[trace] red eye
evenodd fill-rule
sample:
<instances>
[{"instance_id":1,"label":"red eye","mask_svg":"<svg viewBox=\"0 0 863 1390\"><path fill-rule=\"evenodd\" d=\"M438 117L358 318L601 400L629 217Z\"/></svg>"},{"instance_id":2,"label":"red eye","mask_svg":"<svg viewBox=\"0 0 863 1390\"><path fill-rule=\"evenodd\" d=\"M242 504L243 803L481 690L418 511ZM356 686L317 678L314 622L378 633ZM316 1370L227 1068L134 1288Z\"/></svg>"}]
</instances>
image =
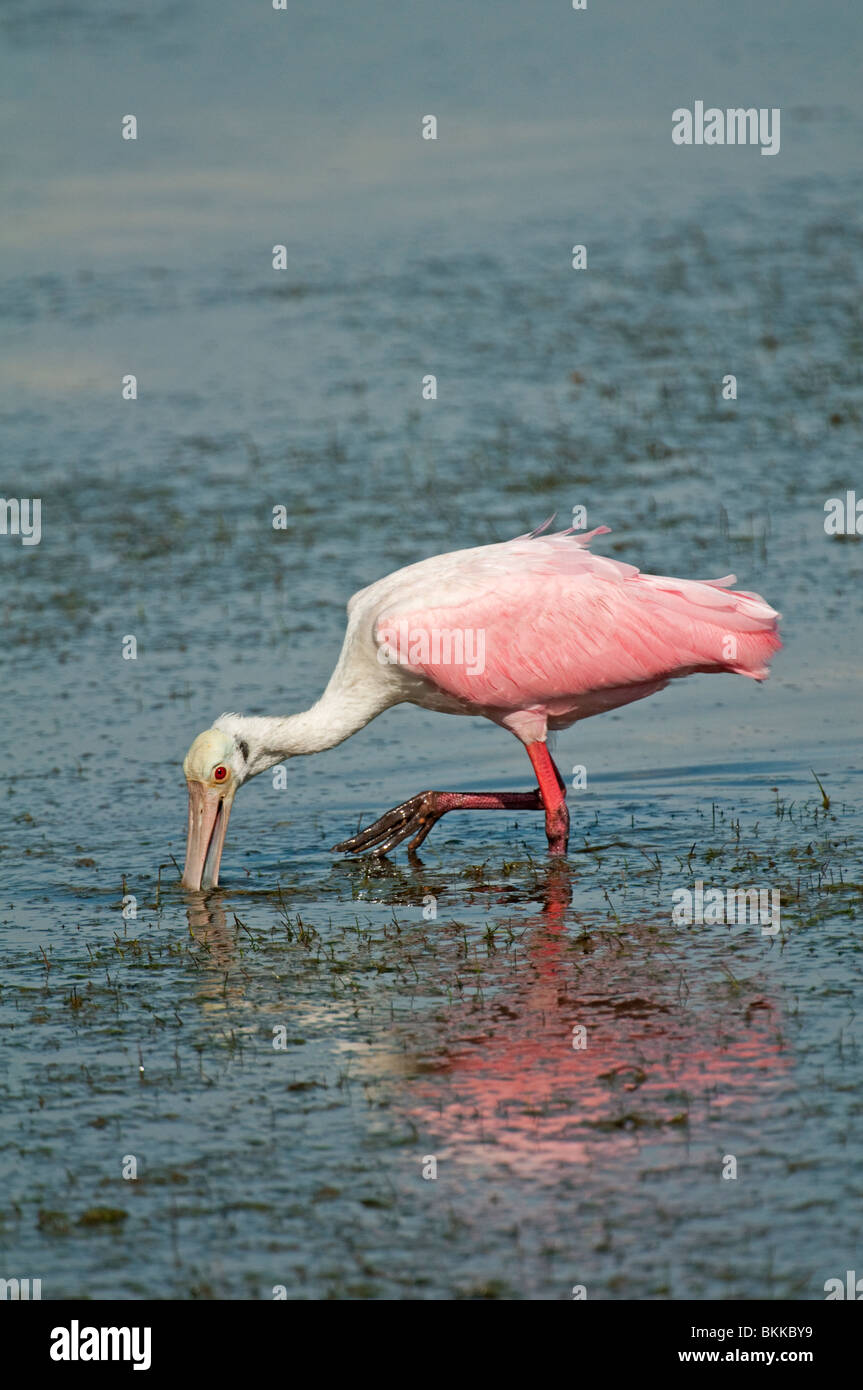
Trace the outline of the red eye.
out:
<instances>
[{"instance_id":1,"label":"red eye","mask_svg":"<svg viewBox=\"0 0 863 1390\"><path fill-rule=\"evenodd\" d=\"M228 777L228 769L223 765L219 765L214 768L213 775L215 781L222 782Z\"/></svg>"}]
</instances>

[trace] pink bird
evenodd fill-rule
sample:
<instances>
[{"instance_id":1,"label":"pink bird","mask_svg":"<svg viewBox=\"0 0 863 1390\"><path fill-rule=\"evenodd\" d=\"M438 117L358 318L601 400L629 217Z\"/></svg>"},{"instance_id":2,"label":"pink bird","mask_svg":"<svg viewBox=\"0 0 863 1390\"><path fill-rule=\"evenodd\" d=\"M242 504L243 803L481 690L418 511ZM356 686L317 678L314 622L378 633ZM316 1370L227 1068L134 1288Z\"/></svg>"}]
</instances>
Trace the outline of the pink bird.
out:
<instances>
[{"instance_id":1,"label":"pink bird","mask_svg":"<svg viewBox=\"0 0 863 1390\"><path fill-rule=\"evenodd\" d=\"M781 645L776 631L779 615L757 594L729 590L736 576L704 582L642 574L634 566L590 553L589 541L610 529L544 534L548 523L537 531L506 542L436 556L396 571L355 594L348 604L348 624L340 657L324 694L308 711L284 717L245 717L229 712L195 739L183 764L190 801L184 885L195 890L216 885L235 790L250 778L290 757L318 752L341 743L389 707L406 701L442 713L482 716L507 729L524 744L539 785L529 793L422 791L334 849L342 852L384 855L407 838L414 852L441 816L454 809L544 810L549 852L566 854L569 826L565 783L547 748L547 733L650 695L674 679L697 673L735 672L760 681L767 677L770 658Z\"/></svg>"}]
</instances>

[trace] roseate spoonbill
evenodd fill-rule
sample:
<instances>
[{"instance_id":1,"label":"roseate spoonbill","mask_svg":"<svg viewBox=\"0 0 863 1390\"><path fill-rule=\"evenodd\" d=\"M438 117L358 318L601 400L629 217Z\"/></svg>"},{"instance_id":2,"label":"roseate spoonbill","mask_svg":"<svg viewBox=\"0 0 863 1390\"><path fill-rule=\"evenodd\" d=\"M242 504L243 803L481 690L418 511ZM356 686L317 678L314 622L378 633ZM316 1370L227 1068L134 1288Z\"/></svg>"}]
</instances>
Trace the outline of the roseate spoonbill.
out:
<instances>
[{"instance_id":1,"label":"roseate spoonbill","mask_svg":"<svg viewBox=\"0 0 863 1390\"><path fill-rule=\"evenodd\" d=\"M413 852L444 813L458 809L543 810L550 853L566 853L569 825L565 784L545 744L547 733L655 693L671 680L699 672L734 672L762 681L771 657L781 644L775 630L779 616L759 595L729 589L736 576L704 582L641 574L634 566L590 553L589 542L610 528L544 534L549 522L535 532L505 542L439 555L398 570L356 593L348 604L348 624L341 653L325 692L309 710L284 717L245 717L228 712L195 739L183 764L190 799L184 886L193 889L216 886L229 815L238 786L291 756L315 753L339 744L388 708L404 701L447 714L482 715L512 732L525 746L539 786L528 793L422 791L334 849L339 852L385 854L410 836Z\"/></svg>"}]
</instances>

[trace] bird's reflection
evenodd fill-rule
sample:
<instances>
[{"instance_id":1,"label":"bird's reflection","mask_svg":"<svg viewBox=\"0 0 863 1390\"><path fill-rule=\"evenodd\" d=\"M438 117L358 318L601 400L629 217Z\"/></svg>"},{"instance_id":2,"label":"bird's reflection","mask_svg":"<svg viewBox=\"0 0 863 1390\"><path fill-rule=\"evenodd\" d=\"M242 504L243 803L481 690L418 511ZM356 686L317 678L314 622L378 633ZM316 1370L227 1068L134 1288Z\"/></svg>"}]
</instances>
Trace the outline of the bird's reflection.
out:
<instances>
[{"instance_id":1,"label":"bird's reflection","mask_svg":"<svg viewBox=\"0 0 863 1390\"><path fill-rule=\"evenodd\" d=\"M445 1010L414 1011L409 1020L397 1016L373 1049L357 1048L357 1070L369 1081L392 1088L391 1103L440 1156L457 1152L460 1161L501 1161L526 1172L563 1162L587 1161L600 1150L606 1157L648 1137L691 1132L688 1126L735 1104L750 1108L791 1064L779 1035L778 1008L764 993L717 980L717 954L723 960L727 942L722 936L694 954L691 936L682 941L651 924L621 923L615 933L585 930L572 910L575 870L567 860L541 867L531 896L540 908L520 918L516 958L490 974L486 995L458 998ZM238 919L229 907L227 890L194 896L187 906L190 933L208 948L201 970L200 997L208 1009L242 1001L245 987L235 968ZM298 1019L308 1012L325 1026L330 1012L334 1051L355 1047L337 1027L332 1003L295 1002ZM512 915L511 889L497 895L501 915ZM417 892L424 888L428 876L415 865Z\"/></svg>"},{"instance_id":2,"label":"bird's reflection","mask_svg":"<svg viewBox=\"0 0 863 1390\"><path fill-rule=\"evenodd\" d=\"M236 960L235 939L238 928L233 914L230 923L227 915L229 894L220 888L205 892L186 893L187 904L186 913L190 936L207 952L200 974L198 997L211 1008L223 1009L243 999L246 984L232 970Z\"/></svg>"},{"instance_id":3,"label":"bird's reflection","mask_svg":"<svg viewBox=\"0 0 863 1390\"><path fill-rule=\"evenodd\" d=\"M689 1132L690 1125L739 1101L750 1107L791 1063L779 1039L777 1007L761 993L719 998L703 957L691 971L681 950L656 949L650 929L634 924L622 926L615 944L572 929L573 869L567 861L550 864L540 879L541 910L524 921L525 964L514 987L499 989L480 1011L473 1000L458 1004L448 1013L445 1034L430 1038L427 1051L415 1053L416 1068L402 1096L405 1113L439 1154L457 1153L460 1160L502 1161L528 1172L549 1164L585 1161L600 1150L605 1157L649 1136Z\"/></svg>"}]
</instances>

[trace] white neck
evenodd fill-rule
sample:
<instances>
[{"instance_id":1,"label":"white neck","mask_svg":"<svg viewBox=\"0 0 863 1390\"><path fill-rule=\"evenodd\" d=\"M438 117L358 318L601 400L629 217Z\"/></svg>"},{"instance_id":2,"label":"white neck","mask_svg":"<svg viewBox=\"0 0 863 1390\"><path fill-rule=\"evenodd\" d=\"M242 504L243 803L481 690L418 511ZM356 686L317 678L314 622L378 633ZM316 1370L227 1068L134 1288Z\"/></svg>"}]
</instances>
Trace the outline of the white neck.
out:
<instances>
[{"instance_id":1,"label":"white neck","mask_svg":"<svg viewBox=\"0 0 863 1390\"><path fill-rule=\"evenodd\" d=\"M244 716L230 713L221 716L216 722L215 727L233 736L237 742L246 742L249 750L247 777L254 776L290 757L317 753L341 743L394 703L391 692L379 687L334 688L332 682L318 701L306 711L287 716Z\"/></svg>"}]
</instances>

